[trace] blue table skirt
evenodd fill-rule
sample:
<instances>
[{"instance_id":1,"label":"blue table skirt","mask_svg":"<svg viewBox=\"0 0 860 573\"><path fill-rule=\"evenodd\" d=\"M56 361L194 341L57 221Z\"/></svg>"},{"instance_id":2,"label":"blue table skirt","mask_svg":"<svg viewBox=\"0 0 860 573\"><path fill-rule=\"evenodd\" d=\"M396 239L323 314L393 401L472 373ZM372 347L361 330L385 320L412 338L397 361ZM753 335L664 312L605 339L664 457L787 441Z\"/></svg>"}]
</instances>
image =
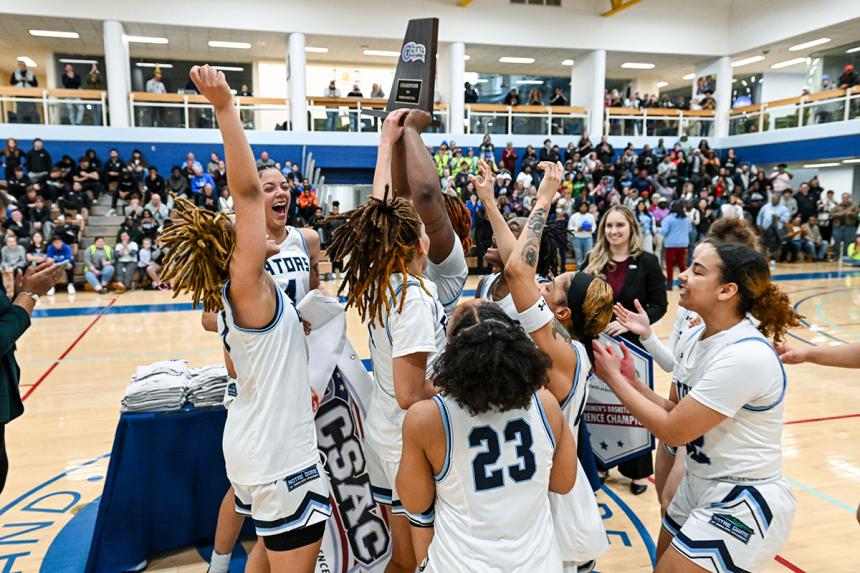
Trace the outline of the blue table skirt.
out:
<instances>
[{"instance_id":1,"label":"blue table skirt","mask_svg":"<svg viewBox=\"0 0 860 573\"><path fill-rule=\"evenodd\" d=\"M199 409L187 408L177 412L130 414L123 414L119 420L86 568L87 573L118 573L136 567L155 554L193 545L212 545L220 504L229 485L226 475L222 447L222 437L227 411L221 406ZM242 535L253 535L253 525L247 519Z\"/></svg>"}]
</instances>

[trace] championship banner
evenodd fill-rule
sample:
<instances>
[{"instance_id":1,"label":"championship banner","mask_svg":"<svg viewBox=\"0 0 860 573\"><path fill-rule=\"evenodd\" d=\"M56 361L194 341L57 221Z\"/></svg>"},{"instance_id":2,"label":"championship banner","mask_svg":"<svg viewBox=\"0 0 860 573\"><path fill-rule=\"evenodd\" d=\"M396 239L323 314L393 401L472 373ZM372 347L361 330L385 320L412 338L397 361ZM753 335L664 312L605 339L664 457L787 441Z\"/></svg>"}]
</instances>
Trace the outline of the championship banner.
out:
<instances>
[{"instance_id":1,"label":"championship banner","mask_svg":"<svg viewBox=\"0 0 860 573\"><path fill-rule=\"evenodd\" d=\"M584 413L584 419L588 424L591 445L595 456L605 467L611 467L655 449L654 436L635 419L607 385L591 372L588 379L589 393ZM650 354L636 345L625 343L633 360L637 378L653 390L653 360ZM601 334L597 341L604 345L610 343L619 355L621 340Z\"/></svg>"}]
</instances>

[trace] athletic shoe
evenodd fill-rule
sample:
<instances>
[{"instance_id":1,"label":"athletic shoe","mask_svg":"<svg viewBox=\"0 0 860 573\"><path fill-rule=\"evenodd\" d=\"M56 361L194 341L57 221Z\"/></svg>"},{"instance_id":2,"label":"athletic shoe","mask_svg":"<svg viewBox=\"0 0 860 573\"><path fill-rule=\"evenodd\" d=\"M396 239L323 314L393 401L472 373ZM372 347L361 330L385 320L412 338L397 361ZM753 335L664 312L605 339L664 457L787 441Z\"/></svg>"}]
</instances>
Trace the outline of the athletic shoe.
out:
<instances>
[{"instance_id":1,"label":"athletic shoe","mask_svg":"<svg viewBox=\"0 0 860 573\"><path fill-rule=\"evenodd\" d=\"M54 296L55 294L55 288L53 287L52 286L46 294L48 296Z\"/></svg>"},{"instance_id":2,"label":"athletic shoe","mask_svg":"<svg viewBox=\"0 0 860 573\"><path fill-rule=\"evenodd\" d=\"M98 292L98 293L103 295L108 294L108 290L103 285L102 287Z\"/></svg>"},{"instance_id":3,"label":"athletic shoe","mask_svg":"<svg viewBox=\"0 0 860 573\"><path fill-rule=\"evenodd\" d=\"M123 283L119 282L113 282L110 286L111 289L118 293L123 293L126 289Z\"/></svg>"},{"instance_id":4,"label":"athletic shoe","mask_svg":"<svg viewBox=\"0 0 860 573\"><path fill-rule=\"evenodd\" d=\"M635 482L631 482L630 489L633 495L640 495L647 490L648 486L644 484L636 484Z\"/></svg>"},{"instance_id":5,"label":"athletic shoe","mask_svg":"<svg viewBox=\"0 0 860 573\"><path fill-rule=\"evenodd\" d=\"M108 217L117 215L116 214L116 210L114 209L110 209L106 214L105 216L109 216Z\"/></svg>"},{"instance_id":6,"label":"athletic shoe","mask_svg":"<svg viewBox=\"0 0 860 573\"><path fill-rule=\"evenodd\" d=\"M76 293L76 289L73 283L69 283L67 286L67 293L71 295L75 294Z\"/></svg>"}]
</instances>

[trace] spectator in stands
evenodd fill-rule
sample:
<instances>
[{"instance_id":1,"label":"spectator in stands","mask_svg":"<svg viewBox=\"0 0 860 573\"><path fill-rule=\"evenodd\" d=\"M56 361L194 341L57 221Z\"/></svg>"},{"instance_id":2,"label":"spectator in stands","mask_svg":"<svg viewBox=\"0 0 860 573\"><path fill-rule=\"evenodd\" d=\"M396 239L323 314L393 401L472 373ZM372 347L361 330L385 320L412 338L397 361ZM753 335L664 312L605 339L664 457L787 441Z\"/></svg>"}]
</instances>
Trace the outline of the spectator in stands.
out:
<instances>
[{"instance_id":1,"label":"spectator in stands","mask_svg":"<svg viewBox=\"0 0 860 573\"><path fill-rule=\"evenodd\" d=\"M577 210L569 220L567 230L572 236L572 245L577 265L577 270L584 270L584 261L587 254L593 248L593 233L596 227L596 222L593 215L588 212L588 203L584 200L580 200L577 206Z\"/></svg>"},{"instance_id":2,"label":"spectator in stands","mask_svg":"<svg viewBox=\"0 0 860 573\"><path fill-rule=\"evenodd\" d=\"M744 219L743 207L739 194L732 194L728 196L728 200L721 205L720 208L721 217L723 218Z\"/></svg>"},{"instance_id":3,"label":"spectator in stands","mask_svg":"<svg viewBox=\"0 0 860 573\"><path fill-rule=\"evenodd\" d=\"M350 131L357 131L358 128L359 114L354 112L356 110L350 110L349 117ZM358 84L354 84L351 91L347 95L347 97L354 98L364 98L360 88Z\"/></svg>"},{"instance_id":4,"label":"spectator in stands","mask_svg":"<svg viewBox=\"0 0 860 573\"><path fill-rule=\"evenodd\" d=\"M838 87L841 89L845 89L850 88L860 83L860 79L858 79L858 74L854 70L854 66L851 64L846 64L843 71L838 80Z\"/></svg>"},{"instance_id":5,"label":"spectator in stands","mask_svg":"<svg viewBox=\"0 0 860 573\"><path fill-rule=\"evenodd\" d=\"M160 175L157 167L153 165L149 167L148 175L145 181L145 200L151 200L152 195L158 195L163 202L167 202L168 198L165 181L163 177Z\"/></svg>"},{"instance_id":6,"label":"spectator in stands","mask_svg":"<svg viewBox=\"0 0 860 573\"><path fill-rule=\"evenodd\" d=\"M837 204L834 198L834 190L829 190L822 194L818 203L817 215L819 228L821 229L822 237L829 242L833 239L832 213L833 209Z\"/></svg>"},{"instance_id":7,"label":"spectator in stands","mask_svg":"<svg viewBox=\"0 0 860 573\"><path fill-rule=\"evenodd\" d=\"M142 234L136 221L131 217L127 216L120 226L116 236L116 241L119 242L122 234L125 233L129 235L130 240L139 244L142 239Z\"/></svg>"},{"instance_id":8,"label":"spectator in stands","mask_svg":"<svg viewBox=\"0 0 860 573\"><path fill-rule=\"evenodd\" d=\"M793 195L791 188L788 188L782 191L782 203L786 208L792 218L797 214L798 210L798 204Z\"/></svg>"},{"instance_id":9,"label":"spectator in stands","mask_svg":"<svg viewBox=\"0 0 860 573\"><path fill-rule=\"evenodd\" d=\"M216 185L216 191L220 191L224 187L227 185L226 165L224 161L220 159L218 166L213 173L210 174L215 181Z\"/></svg>"},{"instance_id":10,"label":"spectator in stands","mask_svg":"<svg viewBox=\"0 0 860 573\"><path fill-rule=\"evenodd\" d=\"M61 78L62 85L64 89L77 90L81 89L82 81L81 76L76 73L72 64L66 63L64 67L64 72ZM79 104L71 103L66 103L64 106L66 110L67 117L71 125L81 125L83 118L84 106Z\"/></svg>"},{"instance_id":11,"label":"spectator in stands","mask_svg":"<svg viewBox=\"0 0 860 573\"><path fill-rule=\"evenodd\" d=\"M131 172L134 179L139 184L144 182L148 173L149 164L145 159L142 153L139 149L134 149L126 167Z\"/></svg>"},{"instance_id":12,"label":"spectator in stands","mask_svg":"<svg viewBox=\"0 0 860 573\"><path fill-rule=\"evenodd\" d=\"M151 282L147 273L147 267L152 263L153 247L152 248L153 243L151 238L147 237L142 239L138 253L138 258L136 268L136 277L140 288L147 288L149 283Z\"/></svg>"},{"instance_id":13,"label":"spectator in stands","mask_svg":"<svg viewBox=\"0 0 860 573\"><path fill-rule=\"evenodd\" d=\"M54 225L50 208L41 196L36 196L32 206L28 205L24 206L24 212L25 218L30 224L32 233L40 232L43 236L52 236Z\"/></svg>"},{"instance_id":14,"label":"spectator in stands","mask_svg":"<svg viewBox=\"0 0 860 573\"><path fill-rule=\"evenodd\" d=\"M63 154L61 158L55 165L59 166L64 177L69 178L76 166L74 159L68 154Z\"/></svg>"},{"instance_id":15,"label":"spectator in stands","mask_svg":"<svg viewBox=\"0 0 860 573\"><path fill-rule=\"evenodd\" d=\"M6 145L0 154L5 164L5 173L4 180L8 181L11 179L17 166L21 165L24 160L24 154L18 145L17 140L13 138L9 138Z\"/></svg>"},{"instance_id":16,"label":"spectator in stands","mask_svg":"<svg viewBox=\"0 0 860 573\"><path fill-rule=\"evenodd\" d=\"M63 265L66 274L67 290L68 294L75 294L76 290L74 284L74 257L72 249L64 240L63 236L57 234L53 236L51 244L46 248L46 256L56 264ZM53 295L53 287L49 293Z\"/></svg>"},{"instance_id":17,"label":"spectator in stands","mask_svg":"<svg viewBox=\"0 0 860 573\"><path fill-rule=\"evenodd\" d=\"M561 159L557 146L554 147L550 139L544 139L543 146L540 152L539 158L541 162L546 161L555 162Z\"/></svg>"},{"instance_id":18,"label":"spectator in stands","mask_svg":"<svg viewBox=\"0 0 860 573\"><path fill-rule=\"evenodd\" d=\"M162 94L166 94L166 89L164 84L162 81L162 75L160 69L156 68L152 76L146 83L145 89L147 93Z\"/></svg>"},{"instance_id":19,"label":"spectator in stands","mask_svg":"<svg viewBox=\"0 0 860 573\"><path fill-rule=\"evenodd\" d=\"M130 217L135 221L139 221L142 217L142 214L144 209L140 202L138 195L134 195L129 199L129 203L123 208L123 215Z\"/></svg>"},{"instance_id":20,"label":"spectator in stands","mask_svg":"<svg viewBox=\"0 0 860 573\"><path fill-rule=\"evenodd\" d=\"M12 177L6 180L7 191L17 200L25 195L27 189L32 183L30 179L25 174L23 165L17 165L14 170Z\"/></svg>"},{"instance_id":21,"label":"spectator in stands","mask_svg":"<svg viewBox=\"0 0 860 573\"><path fill-rule=\"evenodd\" d=\"M148 237L154 241L155 241L160 227L165 225L159 225L158 221L154 217L152 212L145 208L139 225L141 233L143 237Z\"/></svg>"},{"instance_id":22,"label":"spectator in stands","mask_svg":"<svg viewBox=\"0 0 860 573\"><path fill-rule=\"evenodd\" d=\"M807 239L808 228L804 225L800 216L797 215L792 218L787 226L787 232L784 242L784 246L789 256L785 257L788 262L797 262L800 258L802 253L808 254L811 259L815 260L815 251L813 245Z\"/></svg>"},{"instance_id":23,"label":"spectator in stands","mask_svg":"<svg viewBox=\"0 0 860 573\"><path fill-rule=\"evenodd\" d=\"M144 206L144 212L149 211L151 215L155 218L159 227L161 227L167 219L169 214L169 209L164 202L162 202L160 195L154 194L151 198L149 203ZM143 211L140 216L143 216Z\"/></svg>"},{"instance_id":24,"label":"spectator in stands","mask_svg":"<svg viewBox=\"0 0 860 573\"><path fill-rule=\"evenodd\" d=\"M849 244L846 250L846 255L842 259L844 263L853 267L860 266L860 234L855 236L853 243Z\"/></svg>"},{"instance_id":25,"label":"spectator in stands","mask_svg":"<svg viewBox=\"0 0 860 573\"><path fill-rule=\"evenodd\" d=\"M509 92L506 95L503 101L504 105L511 106L517 106L521 103L519 94L517 88L511 88Z\"/></svg>"},{"instance_id":26,"label":"spectator in stands","mask_svg":"<svg viewBox=\"0 0 860 573\"><path fill-rule=\"evenodd\" d=\"M89 210L91 204L88 197L84 194L80 182L74 182L71 187L67 189L64 195L58 199L58 206L62 212L72 211L83 218L87 218Z\"/></svg>"},{"instance_id":27,"label":"spectator in stands","mask_svg":"<svg viewBox=\"0 0 860 573\"><path fill-rule=\"evenodd\" d=\"M781 194L787 189L790 189L791 184L792 174L786 170L787 166L785 163L781 163L777 166L777 170L773 171L769 177L772 182L774 191Z\"/></svg>"},{"instance_id":28,"label":"spectator in stands","mask_svg":"<svg viewBox=\"0 0 860 573\"><path fill-rule=\"evenodd\" d=\"M168 178L166 186L166 190L169 194L171 193L177 196L187 196L187 190L188 180L182 171L182 168L178 166L172 166L171 173Z\"/></svg>"},{"instance_id":29,"label":"spectator in stands","mask_svg":"<svg viewBox=\"0 0 860 573\"><path fill-rule=\"evenodd\" d=\"M98 169L90 163L90 158L85 155L78 158L79 166L72 170L72 181L80 183L83 192L87 194L91 201L98 198L101 193L104 189Z\"/></svg>"},{"instance_id":30,"label":"spectator in stands","mask_svg":"<svg viewBox=\"0 0 860 573\"><path fill-rule=\"evenodd\" d=\"M191 197L196 199L202 192L205 185L210 184L214 190L215 183L214 179L207 173L204 173L202 167L198 162L193 167L194 176L191 180L190 185ZM264 152L266 159L270 161L266 152Z\"/></svg>"},{"instance_id":31,"label":"spectator in stands","mask_svg":"<svg viewBox=\"0 0 860 573\"><path fill-rule=\"evenodd\" d=\"M151 282L151 288L158 290L169 290L170 286L166 283L162 283L160 279L160 274L163 267L162 263L166 252L162 249L156 246L152 251L151 261L146 268L146 272ZM143 239L144 243L148 240L155 244L150 236Z\"/></svg>"},{"instance_id":32,"label":"spectator in stands","mask_svg":"<svg viewBox=\"0 0 860 573\"><path fill-rule=\"evenodd\" d=\"M687 256L687 250L690 245L690 237L693 226L691 220L687 215L684 201L676 200L673 204L670 214L661 222L660 231L664 238L663 244L665 252L666 274L667 278L666 285L667 290L673 290L673 281L674 267L676 263L681 274L686 270Z\"/></svg>"},{"instance_id":33,"label":"spectator in stands","mask_svg":"<svg viewBox=\"0 0 860 573\"><path fill-rule=\"evenodd\" d=\"M24 218L22 211L14 207L7 218L3 221L2 226L5 232L6 236L15 236L19 245L26 248L30 241L31 227L29 223Z\"/></svg>"},{"instance_id":34,"label":"spectator in stands","mask_svg":"<svg viewBox=\"0 0 860 573\"><path fill-rule=\"evenodd\" d=\"M19 88L33 88L38 87L38 81L35 75L27 66L25 62L17 60L17 69L11 74L10 81L10 85ZM20 101L16 104L17 114L17 123L39 123L40 117L37 108L37 104L29 101Z\"/></svg>"},{"instance_id":35,"label":"spectator in stands","mask_svg":"<svg viewBox=\"0 0 860 573\"><path fill-rule=\"evenodd\" d=\"M219 197L215 194L213 184L206 183L203 188L202 192L197 196L196 203L197 207L206 210L214 212L218 212L220 208L219 203Z\"/></svg>"},{"instance_id":36,"label":"spectator in stands","mask_svg":"<svg viewBox=\"0 0 860 573\"><path fill-rule=\"evenodd\" d=\"M533 89L528 92L527 101L527 105L542 106L544 105L541 92L537 89Z\"/></svg>"},{"instance_id":37,"label":"spectator in stands","mask_svg":"<svg viewBox=\"0 0 860 573\"><path fill-rule=\"evenodd\" d=\"M762 229L764 238L764 245L770 252L771 266L775 266L780 254L782 243L786 233L785 227L790 219L790 215L786 207L781 202L781 196L777 193L772 193L770 202L762 207L757 218L757 225Z\"/></svg>"},{"instance_id":38,"label":"spectator in stands","mask_svg":"<svg viewBox=\"0 0 860 573\"><path fill-rule=\"evenodd\" d=\"M336 126L339 115L338 108L336 107L329 108L326 108L326 131L336 131ZM323 93L323 96L329 98L341 98L341 92L336 86L335 80L331 80L329 85Z\"/></svg>"},{"instance_id":39,"label":"spectator in stands","mask_svg":"<svg viewBox=\"0 0 860 573\"><path fill-rule=\"evenodd\" d=\"M501 159L501 166L513 174L516 170L516 162L518 158L518 154L514 148L512 142L507 142L506 147L503 149Z\"/></svg>"},{"instance_id":40,"label":"spectator in stands","mask_svg":"<svg viewBox=\"0 0 860 573\"><path fill-rule=\"evenodd\" d=\"M370 97L375 98L381 99L385 98L385 94L379 84L374 83L371 90Z\"/></svg>"},{"instance_id":41,"label":"spectator in stands","mask_svg":"<svg viewBox=\"0 0 860 573\"><path fill-rule=\"evenodd\" d=\"M219 167L220 160L216 152L212 152L210 155L210 160L206 167L207 172L214 177L214 173Z\"/></svg>"},{"instance_id":42,"label":"spectator in stands","mask_svg":"<svg viewBox=\"0 0 860 573\"><path fill-rule=\"evenodd\" d=\"M28 175L31 180L35 182L42 178L47 176L52 166L52 160L50 154L44 147L43 141L39 138L33 139L33 148L27 152L26 159L26 163L28 171Z\"/></svg>"},{"instance_id":43,"label":"spectator in stands","mask_svg":"<svg viewBox=\"0 0 860 573\"><path fill-rule=\"evenodd\" d=\"M132 175L128 169L124 169L121 174L111 201L111 208L106 215L111 216L116 216L118 206L124 207L130 196L134 193L139 194L139 188ZM122 200L122 205L118 204Z\"/></svg>"},{"instance_id":44,"label":"spectator in stands","mask_svg":"<svg viewBox=\"0 0 860 573\"><path fill-rule=\"evenodd\" d=\"M476 89L472 86L470 82L465 82L464 87L464 103L466 104L477 103L479 99L479 95Z\"/></svg>"},{"instance_id":45,"label":"spectator in stands","mask_svg":"<svg viewBox=\"0 0 860 573\"><path fill-rule=\"evenodd\" d=\"M802 221L808 221L810 217L816 215L817 211L817 204L816 199L810 192L810 187L808 183L802 183L797 194L794 195L794 202L797 208L797 214L801 216Z\"/></svg>"},{"instance_id":46,"label":"spectator in stands","mask_svg":"<svg viewBox=\"0 0 860 573\"><path fill-rule=\"evenodd\" d=\"M84 257L85 276L87 281L98 294L107 294L108 290L107 287L111 284L111 280L115 272L114 261L114 254L110 246L106 245L103 237L97 236L93 244L85 250Z\"/></svg>"},{"instance_id":47,"label":"spectator in stands","mask_svg":"<svg viewBox=\"0 0 860 573\"><path fill-rule=\"evenodd\" d=\"M848 246L854 242L854 237L857 232L858 226L858 207L852 202L850 193L843 193L840 203L833 207L832 211L833 223L833 242L836 247L838 256L843 256L847 254Z\"/></svg>"},{"instance_id":48,"label":"spectator in stands","mask_svg":"<svg viewBox=\"0 0 860 573\"><path fill-rule=\"evenodd\" d=\"M30 242L26 249L26 264L33 266L38 265L47 259L47 244L42 234L38 231L34 233ZM48 294L53 294L50 290Z\"/></svg>"},{"instance_id":49,"label":"spectator in stands","mask_svg":"<svg viewBox=\"0 0 860 573\"><path fill-rule=\"evenodd\" d=\"M812 245L812 253L815 261L823 261L827 260L827 256L829 244L822 236L821 230L819 226L817 217L814 215L808 218L807 222L804 226L806 240Z\"/></svg>"},{"instance_id":50,"label":"spectator in stands","mask_svg":"<svg viewBox=\"0 0 860 573\"><path fill-rule=\"evenodd\" d=\"M76 215L70 210L65 210L59 221L54 233L55 238L60 237L66 245L72 249L73 253L76 252L79 241L82 228L83 220L80 214Z\"/></svg>"},{"instance_id":51,"label":"spectator in stands","mask_svg":"<svg viewBox=\"0 0 860 573\"><path fill-rule=\"evenodd\" d=\"M271 159L267 151L263 151L260 156L256 163L258 171L260 169L275 167L275 161ZM213 188L214 186L214 180L213 182Z\"/></svg>"},{"instance_id":52,"label":"spectator in stands","mask_svg":"<svg viewBox=\"0 0 860 573\"><path fill-rule=\"evenodd\" d=\"M315 189L306 178L302 186L302 192L299 198L299 214L306 221L312 216L316 208L319 207L319 203Z\"/></svg>"},{"instance_id":53,"label":"spectator in stands","mask_svg":"<svg viewBox=\"0 0 860 573\"><path fill-rule=\"evenodd\" d=\"M8 235L5 240L5 246L0 251L0 271L2 271L2 281L8 297L11 299L14 295L16 273L25 269L27 265L25 248L18 244L16 237L13 235Z\"/></svg>"},{"instance_id":54,"label":"spectator in stands","mask_svg":"<svg viewBox=\"0 0 860 573\"><path fill-rule=\"evenodd\" d=\"M189 186L190 186L191 181L196 175L196 170L199 166L199 170L202 172L203 168L202 164L196 160L195 156L193 152L189 152L186 156L186 161L182 166L182 170L188 180Z\"/></svg>"},{"instance_id":55,"label":"spectator in stands","mask_svg":"<svg viewBox=\"0 0 860 573\"><path fill-rule=\"evenodd\" d=\"M114 191L120 179L121 174L125 169L125 165L116 149L114 148L109 150L109 157L103 168L104 179L107 184L110 191Z\"/></svg>"},{"instance_id":56,"label":"spectator in stands","mask_svg":"<svg viewBox=\"0 0 860 573\"><path fill-rule=\"evenodd\" d=\"M117 281L122 284L125 290L132 290L134 277L137 267L138 246L136 242L132 241L128 233L120 233L119 241L116 245Z\"/></svg>"},{"instance_id":57,"label":"spectator in stands","mask_svg":"<svg viewBox=\"0 0 860 573\"><path fill-rule=\"evenodd\" d=\"M233 199L227 186L221 188L219 200L219 210L223 212L231 212L234 210L233 203Z\"/></svg>"},{"instance_id":58,"label":"spectator in stands","mask_svg":"<svg viewBox=\"0 0 860 573\"><path fill-rule=\"evenodd\" d=\"M563 94L561 88L556 87L550 100L549 105L554 106L565 106L569 103L566 98Z\"/></svg>"}]
</instances>

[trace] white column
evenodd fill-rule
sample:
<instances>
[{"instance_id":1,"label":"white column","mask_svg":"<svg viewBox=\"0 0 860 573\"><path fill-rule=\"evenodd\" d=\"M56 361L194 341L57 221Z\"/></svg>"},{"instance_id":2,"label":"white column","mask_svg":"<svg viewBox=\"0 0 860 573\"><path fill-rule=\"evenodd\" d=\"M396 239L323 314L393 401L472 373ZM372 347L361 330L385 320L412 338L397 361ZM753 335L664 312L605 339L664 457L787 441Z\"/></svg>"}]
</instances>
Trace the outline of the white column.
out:
<instances>
[{"instance_id":1,"label":"white column","mask_svg":"<svg viewBox=\"0 0 860 573\"><path fill-rule=\"evenodd\" d=\"M46 78L45 87L48 89L53 89L58 87L62 87L58 76L63 73L61 70L59 75L57 72L54 54L50 51L46 51L43 56L45 67L45 72ZM78 72L82 77L85 75L79 72Z\"/></svg>"},{"instance_id":2,"label":"white column","mask_svg":"<svg viewBox=\"0 0 860 573\"><path fill-rule=\"evenodd\" d=\"M449 130L452 135L460 135L464 133L464 100L465 46L463 42L453 42L448 46L447 57L448 85L450 93L448 98L449 124Z\"/></svg>"},{"instance_id":3,"label":"white column","mask_svg":"<svg viewBox=\"0 0 860 573\"><path fill-rule=\"evenodd\" d=\"M606 50L594 50L584 57L576 59L575 64L571 69L571 105L587 107L589 111L589 120L586 128L586 132L592 140L597 141L603 133L604 117L604 98L606 71Z\"/></svg>"},{"instance_id":4,"label":"white column","mask_svg":"<svg viewBox=\"0 0 860 573\"><path fill-rule=\"evenodd\" d=\"M107 92L110 126L115 127L129 127L129 98L130 88L129 51L123 26L119 21L108 20L103 22L104 30L105 74L107 85Z\"/></svg>"},{"instance_id":5,"label":"white column","mask_svg":"<svg viewBox=\"0 0 860 573\"><path fill-rule=\"evenodd\" d=\"M306 55L305 51L306 39L303 33L293 32L289 37L287 55L287 70L288 92L290 100L290 112L292 131L297 132L306 132L308 129L306 89Z\"/></svg>"},{"instance_id":6,"label":"white column","mask_svg":"<svg viewBox=\"0 0 860 573\"><path fill-rule=\"evenodd\" d=\"M731 56L722 56L716 63L716 89L714 95L716 101L715 124L715 133L716 137L727 137L729 132L729 112L731 108L733 70L731 64Z\"/></svg>"}]
</instances>

